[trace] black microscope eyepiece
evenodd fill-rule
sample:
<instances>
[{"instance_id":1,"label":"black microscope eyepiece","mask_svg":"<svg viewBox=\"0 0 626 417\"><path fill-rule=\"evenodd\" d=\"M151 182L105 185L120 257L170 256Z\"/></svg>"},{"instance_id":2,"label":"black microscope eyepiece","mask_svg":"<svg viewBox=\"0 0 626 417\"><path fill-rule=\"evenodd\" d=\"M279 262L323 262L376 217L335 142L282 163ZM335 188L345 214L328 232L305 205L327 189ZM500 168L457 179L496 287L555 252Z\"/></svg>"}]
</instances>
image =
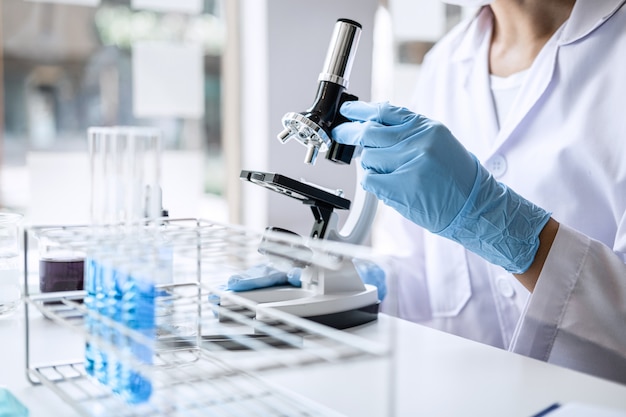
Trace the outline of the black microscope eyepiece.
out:
<instances>
[{"instance_id":1,"label":"black microscope eyepiece","mask_svg":"<svg viewBox=\"0 0 626 417\"><path fill-rule=\"evenodd\" d=\"M282 119L284 129L278 135L278 139L284 143L293 138L297 140L307 147L307 151L304 162L308 164L314 164L320 151L328 151L326 158L334 162L349 164L352 158L354 146L338 144L332 138L332 129L336 126L347 121L339 112L341 105L346 101L357 100L357 97L346 92L349 82L349 77L352 67L362 28L359 23L349 19L337 19L326 57L323 69L318 78L318 87L313 105L307 110L303 112L289 112Z\"/></svg>"}]
</instances>

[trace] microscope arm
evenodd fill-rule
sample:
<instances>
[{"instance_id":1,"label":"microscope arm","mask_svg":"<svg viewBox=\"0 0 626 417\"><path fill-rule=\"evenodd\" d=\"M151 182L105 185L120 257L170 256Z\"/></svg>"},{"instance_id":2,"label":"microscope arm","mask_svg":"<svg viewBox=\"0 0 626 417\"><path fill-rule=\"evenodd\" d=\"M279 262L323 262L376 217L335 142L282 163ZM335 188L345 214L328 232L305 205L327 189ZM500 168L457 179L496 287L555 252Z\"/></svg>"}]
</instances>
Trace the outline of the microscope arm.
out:
<instances>
[{"instance_id":1,"label":"microscope arm","mask_svg":"<svg viewBox=\"0 0 626 417\"><path fill-rule=\"evenodd\" d=\"M344 225L340 231L337 230L336 222L330 225L327 237L330 240L354 244L364 244L370 231L376 212L378 204L377 198L372 194L364 190L360 185L361 179L363 175L363 170L358 166L357 171L356 191L352 207Z\"/></svg>"}]
</instances>

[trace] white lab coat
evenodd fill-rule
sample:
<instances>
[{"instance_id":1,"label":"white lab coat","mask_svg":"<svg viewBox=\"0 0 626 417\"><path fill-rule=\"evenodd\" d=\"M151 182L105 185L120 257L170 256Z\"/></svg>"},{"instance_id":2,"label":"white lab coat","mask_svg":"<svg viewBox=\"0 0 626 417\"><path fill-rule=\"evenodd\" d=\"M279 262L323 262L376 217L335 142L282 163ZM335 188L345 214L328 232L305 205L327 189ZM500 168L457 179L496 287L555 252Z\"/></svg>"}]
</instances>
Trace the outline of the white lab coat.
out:
<instances>
[{"instance_id":1,"label":"white lab coat","mask_svg":"<svg viewBox=\"0 0 626 417\"><path fill-rule=\"evenodd\" d=\"M373 236L374 245L394 255L394 260L387 266L391 289L383 309L391 314L529 356L626 383L626 187L626 8L624 0L578 0L568 21L553 36L538 55L507 118L499 128L488 79L487 55L492 22L491 9L484 7L474 19L460 24L429 52L421 71L416 111L443 122L498 179L529 200L551 212L561 225L532 297L510 274L450 241L428 233L386 207L377 219Z\"/></svg>"}]
</instances>

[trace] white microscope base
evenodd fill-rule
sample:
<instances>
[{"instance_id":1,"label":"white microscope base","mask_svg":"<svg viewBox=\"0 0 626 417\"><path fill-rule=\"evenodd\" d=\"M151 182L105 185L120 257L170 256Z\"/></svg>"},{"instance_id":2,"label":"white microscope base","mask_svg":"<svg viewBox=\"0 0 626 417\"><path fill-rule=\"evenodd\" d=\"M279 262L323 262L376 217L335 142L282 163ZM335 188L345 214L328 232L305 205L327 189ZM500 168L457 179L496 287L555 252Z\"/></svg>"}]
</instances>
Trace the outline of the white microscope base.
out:
<instances>
[{"instance_id":1,"label":"white microscope base","mask_svg":"<svg viewBox=\"0 0 626 417\"><path fill-rule=\"evenodd\" d=\"M278 287L239 292L237 295L252 301L265 308L273 308L297 316L311 319L317 321L314 317L338 315L354 312L362 309L369 310L373 308L377 309L378 303L377 290L375 286L365 285L365 289L361 291L354 291L329 294L319 294L309 290L291 287ZM261 309L257 309L255 317L259 320L265 320ZM375 319L375 315L367 320L357 320L363 322L370 321ZM332 326L332 323L324 323ZM342 325L341 327L351 327Z\"/></svg>"}]
</instances>

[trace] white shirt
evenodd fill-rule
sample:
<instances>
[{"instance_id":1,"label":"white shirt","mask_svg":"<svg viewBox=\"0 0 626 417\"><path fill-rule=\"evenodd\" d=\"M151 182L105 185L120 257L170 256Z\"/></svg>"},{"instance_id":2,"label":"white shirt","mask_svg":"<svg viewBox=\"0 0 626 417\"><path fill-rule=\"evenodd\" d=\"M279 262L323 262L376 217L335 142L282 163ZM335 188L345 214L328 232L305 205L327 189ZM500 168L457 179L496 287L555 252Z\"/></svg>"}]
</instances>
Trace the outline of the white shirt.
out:
<instances>
[{"instance_id":1,"label":"white shirt","mask_svg":"<svg viewBox=\"0 0 626 417\"><path fill-rule=\"evenodd\" d=\"M511 109L518 95L527 74L527 71L521 71L505 77L490 75L490 86L494 102L498 126L503 124Z\"/></svg>"},{"instance_id":2,"label":"white shirt","mask_svg":"<svg viewBox=\"0 0 626 417\"><path fill-rule=\"evenodd\" d=\"M482 342L544 360L626 383L626 184L626 13L625 0L577 0L569 19L544 46L532 65L506 118L499 126L490 87L487 56L492 26L491 10L485 6L475 18L458 26L429 52L421 71L415 110L446 124L460 141L501 181L532 202L548 210L561 225L532 297L513 276L452 242L431 234L387 208L381 211L373 235L374 245L395 255L388 268L390 294L383 304L386 312Z\"/></svg>"}]
</instances>

